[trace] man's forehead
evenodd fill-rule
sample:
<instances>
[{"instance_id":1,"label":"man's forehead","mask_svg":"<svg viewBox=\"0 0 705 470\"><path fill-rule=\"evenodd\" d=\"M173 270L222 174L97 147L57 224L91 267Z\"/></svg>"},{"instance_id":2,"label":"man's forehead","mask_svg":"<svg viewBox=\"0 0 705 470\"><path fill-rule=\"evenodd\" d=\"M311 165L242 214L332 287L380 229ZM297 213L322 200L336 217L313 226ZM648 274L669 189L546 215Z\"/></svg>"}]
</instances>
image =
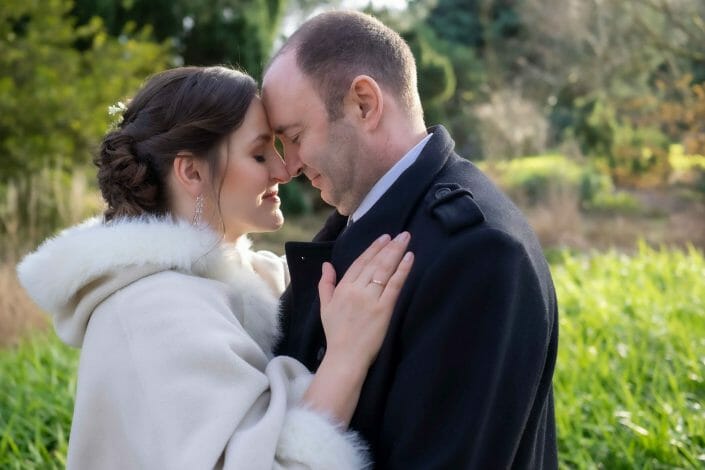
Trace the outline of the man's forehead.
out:
<instances>
[{"instance_id":1,"label":"man's forehead","mask_svg":"<svg viewBox=\"0 0 705 470\"><path fill-rule=\"evenodd\" d=\"M291 129L299 125L300 115L291 101L285 97L272 97L270 100L264 99L263 102L270 126L276 135L280 135L284 134Z\"/></svg>"},{"instance_id":2,"label":"man's forehead","mask_svg":"<svg viewBox=\"0 0 705 470\"><path fill-rule=\"evenodd\" d=\"M301 78L301 72L296 62L296 54L292 51L287 51L276 57L268 67L263 78L263 88L279 86L289 81L299 79Z\"/></svg>"},{"instance_id":3,"label":"man's forehead","mask_svg":"<svg viewBox=\"0 0 705 470\"><path fill-rule=\"evenodd\" d=\"M313 91L310 84L295 62L295 53L285 53L275 59L265 73L262 83L262 97L269 119L270 123L278 134L295 125L299 119L302 111L312 105L315 98L310 96Z\"/></svg>"}]
</instances>

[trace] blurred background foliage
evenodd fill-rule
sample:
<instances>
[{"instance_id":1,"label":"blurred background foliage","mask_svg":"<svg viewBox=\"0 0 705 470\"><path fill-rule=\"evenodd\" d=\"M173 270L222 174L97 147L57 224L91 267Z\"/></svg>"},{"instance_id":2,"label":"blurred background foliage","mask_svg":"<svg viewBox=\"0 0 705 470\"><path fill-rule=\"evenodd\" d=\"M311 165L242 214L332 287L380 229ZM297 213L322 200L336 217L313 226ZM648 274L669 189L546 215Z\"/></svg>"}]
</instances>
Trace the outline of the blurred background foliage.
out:
<instances>
[{"instance_id":1,"label":"blurred background foliage","mask_svg":"<svg viewBox=\"0 0 705 470\"><path fill-rule=\"evenodd\" d=\"M676 235L651 237L651 242L701 243L692 230L659 230L657 216L672 217L676 208L692 219L702 218L705 183L705 54L700 46L705 39L705 3L685 0L387 0L137 0L6 0L0 8L0 201L0 233L17 254L60 227L100 210L100 200L96 198L91 161L99 140L109 126L108 105L132 95L147 76L166 68L186 64L227 64L244 69L259 79L264 65L281 41L309 16L327 8L356 7L372 13L400 32L410 45L418 62L420 91L428 124L446 124L456 141L459 153L481 165L518 203L545 214L532 219L544 242L583 247L621 245L613 237L595 238L596 230L555 237L562 220L580 220L583 228L602 223L604 214L647 216L633 226L633 233ZM293 217L314 214L327 207L307 183L300 179L282 188L284 212Z\"/></svg>"},{"instance_id":2,"label":"blurred background foliage","mask_svg":"<svg viewBox=\"0 0 705 470\"><path fill-rule=\"evenodd\" d=\"M617 188L657 188L667 186L673 175L671 145L681 145L679 181L691 181L693 189L702 191L705 181L701 166L682 167L705 151L705 55L700 46L705 39L705 3L685 0L410 0L407 4L396 2L355 3L396 28L410 44L419 64L419 85L428 124L443 123L451 129L460 153L476 161L505 161L530 155L559 154L572 161L603 172ZM204 65L222 63L240 67L259 78L265 63L277 45L305 17L327 7L351 6L344 1L276 0L6 0L0 8L0 147L4 159L0 170L0 200L6 200L9 184L26 200L22 181L49 170L66 174L90 164L94 148L110 122L106 110L110 104L133 93L148 75L168 67L186 64ZM286 212L295 215L321 208L322 203L299 182L295 182L284 191Z\"/></svg>"},{"instance_id":3,"label":"blurred background foliage","mask_svg":"<svg viewBox=\"0 0 705 470\"><path fill-rule=\"evenodd\" d=\"M90 161L90 149L105 132L109 122L106 106L125 94L133 92L147 75L168 65L168 49L165 44L154 41L149 28L137 29L134 24L126 25L120 37L110 36L101 17L92 17L83 24L70 15L74 4L61 0L38 1L10 0L0 8L0 119L0 151L2 155L0 182L7 183L9 179L36 173L47 167L69 169Z\"/></svg>"}]
</instances>

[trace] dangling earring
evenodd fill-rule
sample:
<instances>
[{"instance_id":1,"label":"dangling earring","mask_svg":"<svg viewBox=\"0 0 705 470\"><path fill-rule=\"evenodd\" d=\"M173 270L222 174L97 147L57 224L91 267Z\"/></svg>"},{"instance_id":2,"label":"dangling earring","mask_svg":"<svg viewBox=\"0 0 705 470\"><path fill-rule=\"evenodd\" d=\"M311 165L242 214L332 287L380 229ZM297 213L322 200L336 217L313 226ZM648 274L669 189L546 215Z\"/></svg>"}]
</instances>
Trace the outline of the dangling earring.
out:
<instances>
[{"instance_id":1,"label":"dangling earring","mask_svg":"<svg viewBox=\"0 0 705 470\"><path fill-rule=\"evenodd\" d=\"M193 226L197 226L201 225L205 199L201 193L196 197L195 204L195 208L192 223Z\"/></svg>"}]
</instances>

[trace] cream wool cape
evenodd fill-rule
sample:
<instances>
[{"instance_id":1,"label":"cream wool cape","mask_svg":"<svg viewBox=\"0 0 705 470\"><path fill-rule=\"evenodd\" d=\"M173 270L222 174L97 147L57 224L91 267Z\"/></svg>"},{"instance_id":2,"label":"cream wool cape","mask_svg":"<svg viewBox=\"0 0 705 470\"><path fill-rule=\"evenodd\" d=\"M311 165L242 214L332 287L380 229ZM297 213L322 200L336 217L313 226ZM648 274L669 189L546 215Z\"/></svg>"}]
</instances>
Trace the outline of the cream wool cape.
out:
<instances>
[{"instance_id":1,"label":"cream wool cape","mask_svg":"<svg viewBox=\"0 0 705 470\"><path fill-rule=\"evenodd\" d=\"M269 252L254 252L245 236L233 244L223 244L214 232L169 218L132 218L105 223L95 218L49 239L18 265L19 280L37 304L52 315L57 334L67 344L82 348L68 455L68 469L326 469L356 469L366 467L364 447L356 436L300 402L312 376L304 366L290 357L272 357L271 350L277 333L278 297L289 281L285 261Z\"/></svg>"}]
</instances>

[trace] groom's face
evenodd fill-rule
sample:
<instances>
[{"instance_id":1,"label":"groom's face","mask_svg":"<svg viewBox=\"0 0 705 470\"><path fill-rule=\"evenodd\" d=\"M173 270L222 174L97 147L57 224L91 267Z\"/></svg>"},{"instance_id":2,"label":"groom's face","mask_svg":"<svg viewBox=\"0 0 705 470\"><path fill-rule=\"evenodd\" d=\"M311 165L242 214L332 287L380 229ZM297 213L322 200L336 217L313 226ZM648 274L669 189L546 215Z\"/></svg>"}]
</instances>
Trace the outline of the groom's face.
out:
<instances>
[{"instance_id":1,"label":"groom's face","mask_svg":"<svg viewBox=\"0 0 705 470\"><path fill-rule=\"evenodd\" d=\"M356 128L344 116L331 122L324 103L309 79L299 69L295 60L295 53L291 52L278 57L268 70L263 80L263 99L270 124L283 144L286 167L292 177L303 172L315 187L320 190L322 199L337 208L341 214L349 215L360 202L362 190L360 170L364 170L364 166L359 164L366 152Z\"/></svg>"}]
</instances>

